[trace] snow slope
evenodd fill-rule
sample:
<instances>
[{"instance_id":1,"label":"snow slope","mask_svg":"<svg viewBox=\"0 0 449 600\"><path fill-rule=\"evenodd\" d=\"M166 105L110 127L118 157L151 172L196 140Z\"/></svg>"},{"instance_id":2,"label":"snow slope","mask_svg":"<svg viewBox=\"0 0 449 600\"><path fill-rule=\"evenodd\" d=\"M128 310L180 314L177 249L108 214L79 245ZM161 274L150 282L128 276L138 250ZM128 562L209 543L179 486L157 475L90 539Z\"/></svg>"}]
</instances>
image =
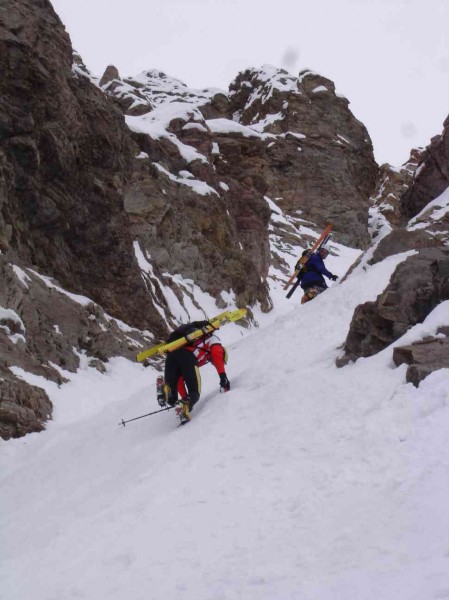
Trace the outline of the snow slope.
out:
<instances>
[{"instance_id":1,"label":"snow slope","mask_svg":"<svg viewBox=\"0 0 449 600\"><path fill-rule=\"evenodd\" d=\"M235 600L239 599L278 600L423 600L449 598L449 450L447 442L449 419L449 369L433 373L416 389L405 381L405 368L393 369L391 347L376 356L337 370L335 363L355 306L381 292L403 254L366 269L361 266L344 284L334 285L310 304L299 306L300 294L288 303L279 289L274 312L242 338L236 328L222 329L230 350L228 373L233 389L227 394L218 394L218 377L210 365L202 369L203 393L190 424L177 429L175 414L166 412L119 427L118 422L156 409L154 383L156 372L120 359L112 361L106 377L87 367L62 389L46 385L55 403L55 419L43 433L1 443L0 572L2 598L18 600ZM434 330L449 317L448 301L403 337L408 342ZM331 258L328 267L341 274Z\"/></svg>"}]
</instances>

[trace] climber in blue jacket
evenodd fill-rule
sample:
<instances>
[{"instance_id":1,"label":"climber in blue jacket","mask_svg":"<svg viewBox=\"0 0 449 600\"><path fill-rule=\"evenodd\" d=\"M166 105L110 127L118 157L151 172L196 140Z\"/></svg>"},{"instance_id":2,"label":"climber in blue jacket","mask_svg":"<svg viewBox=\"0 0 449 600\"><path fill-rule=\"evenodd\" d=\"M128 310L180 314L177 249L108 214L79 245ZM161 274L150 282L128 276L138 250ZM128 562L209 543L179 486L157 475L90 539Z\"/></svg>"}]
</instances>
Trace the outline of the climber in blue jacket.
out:
<instances>
[{"instance_id":1,"label":"climber in blue jacket","mask_svg":"<svg viewBox=\"0 0 449 600\"><path fill-rule=\"evenodd\" d=\"M304 292L301 302L303 304L313 299L319 294L326 290L328 286L327 285L324 276L333 281L337 281L337 276L328 271L324 263L324 259L328 256L329 250L324 244L318 251L310 256L305 265L301 270L298 276L300 280L300 285Z\"/></svg>"}]
</instances>

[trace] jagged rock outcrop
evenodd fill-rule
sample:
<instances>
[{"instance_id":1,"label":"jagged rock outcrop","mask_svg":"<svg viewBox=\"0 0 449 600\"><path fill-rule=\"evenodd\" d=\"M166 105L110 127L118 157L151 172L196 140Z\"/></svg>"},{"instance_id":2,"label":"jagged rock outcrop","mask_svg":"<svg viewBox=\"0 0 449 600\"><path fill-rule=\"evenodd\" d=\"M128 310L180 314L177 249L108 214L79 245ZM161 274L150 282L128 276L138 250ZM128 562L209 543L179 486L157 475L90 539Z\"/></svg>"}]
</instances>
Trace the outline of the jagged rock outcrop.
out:
<instances>
[{"instance_id":1,"label":"jagged rock outcrop","mask_svg":"<svg viewBox=\"0 0 449 600\"><path fill-rule=\"evenodd\" d=\"M133 169L133 145L121 113L112 106L110 101L85 77L79 76L72 71L72 50L69 38L49 1L0 0L1 17L0 26L0 170L1 248L29 265L35 264L46 274L55 276L67 289L85 294L98 301L111 313L132 324L163 331L164 325L157 311L148 306L147 294L133 251L128 219L123 207L122 190Z\"/></svg>"},{"instance_id":2,"label":"jagged rock outcrop","mask_svg":"<svg viewBox=\"0 0 449 600\"><path fill-rule=\"evenodd\" d=\"M405 229L398 228L393 230L387 235L381 239L375 247L372 257L367 263L373 265L382 261L386 258L393 255L412 250L419 250L424 248L437 247L442 247L443 243L437 238L432 236L424 230L419 229L413 231L409 231Z\"/></svg>"},{"instance_id":3,"label":"jagged rock outcrop","mask_svg":"<svg viewBox=\"0 0 449 600\"><path fill-rule=\"evenodd\" d=\"M261 278L266 278L270 259L268 243L268 226L270 211L267 204L251 185L235 182L233 186L233 194L226 198L214 192L215 188L206 184L209 193L198 195L194 190L188 188L180 195L179 185L172 181L167 172L157 170L146 161L142 161L141 169L135 173L133 184L128 187L125 198L125 206L130 215L134 233L145 253L151 258L153 267L160 281L169 284L163 273L179 273L187 280L194 280L195 284L215 298L219 298L222 291L235 292L237 305L251 305L259 300L265 310L269 310L268 288ZM186 183L208 179L201 173L201 165L190 164Z\"/></svg>"},{"instance_id":4,"label":"jagged rock outcrop","mask_svg":"<svg viewBox=\"0 0 449 600\"><path fill-rule=\"evenodd\" d=\"M236 173L233 182L217 171L217 163L226 161L218 150L218 143L211 134L202 112L216 115L223 100L222 95L206 90L196 93L177 80L155 71L149 71L136 78L125 79L122 88L105 86L105 92L121 101L123 105L138 101L136 94L145 94L153 112L147 122L128 121L141 152L139 163L125 195L125 207L131 218L133 235L139 242L143 253L151 257L152 268L158 282L168 285L169 281L163 274L175 272L193 281L220 302L221 291L235 292L237 304L252 304L258 300L266 311L270 306L267 286L263 281L266 277L269 265L268 226L270 211L261 193ZM151 127L169 103L175 109L165 124L165 132L161 136L161 127L152 133ZM233 142L230 152L241 158L250 142L240 135ZM148 126L149 134L139 133L141 123ZM136 89L129 94L130 86Z\"/></svg>"},{"instance_id":5,"label":"jagged rock outcrop","mask_svg":"<svg viewBox=\"0 0 449 600\"><path fill-rule=\"evenodd\" d=\"M73 70L79 74L88 77L92 82L96 84L96 78L91 75L84 62L80 54L75 50L73 50Z\"/></svg>"},{"instance_id":6,"label":"jagged rock outcrop","mask_svg":"<svg viewBox=\"0 0 449 600\"><path fill-rule=\"evenodd\" d=\"M389 256L411 250L418 250L417 254L398 266L384 292L373 302L364 303L356 308L344 346L344 355L337 360L337 365L342 366L360 357L370 356L382 350L400 337L412 326L423 321L439 303L449 298L449 190L449 119L445 120L443 134L432 139L431 143L423 152L420 148L412 151L409 161L398 170L386 165L381 166L379 181L372 199L374 205L370 210L370 230L375 246L369 250L370 258L360 256L358 263L365 259L371 265L381 262ZM407 380L416 385L431 372L449 364L449 346L445 340L433 338L404 347L394 349L394 362L398 365L405 362L410 365L407 371Z\"/></svg>"},{"instance_id":7,"label":"jagged rock outcrop","mask_svg":"<svg viewBox=\"0 0 449 600\"><path fill-rule=\"evenodd\" d=\"M109 64L99 82L100 88L110 96L113 101L126 115L137 116L145 114L152 110L152 106L144 94L138 89L143 86L138 82L131 82L131 85L121 79L117 68Z\"/></svg>"},{"instance_id":8,"label":"jagged rock outcrop","mask_svg":"<svg viewBox=\"0 0 449 600\"><path fill-rule=\"evenodd\" d=\"M102 87L109 84L114 80L119 80L120 78L118 70L114 65L109 65L106 69L104 73L99 82L99 86Z\"/></svg>"},{"instance_id":9,"label":"jagged rock outcrop","mask_svg":"<svg viewBox=\"0 0 449 600\"><path fill-rule=\"evenodd\" d=\"M218 90L190 90L181 82L157 71L145 72L134 78L114 79L102 87L106 93L120 102L140 150L140 163L126 192L125 207L132 219L134 236L139 240L143 252L149 255L156 273L172 272L177 267L181 276L201 281L201 287L215 296L219 289L235 291L238 302L252 303L256 299L266 308L270 306L267 289L259 280L266 278L270 262L267 227L271 210L266 202L274 199L292 225L277 230L276 243L298 243L297 231L293 226L300 214L303 221L312 221L319 226L332 219L336 238L357 245L364 245L368 238L366 223L367 203L377 170L366 129L349 113L347 100L335 95L333 83L309 71L296 78L272 66L241 73L231 85L229 95ZM131 110L141 105L143 95L152 111L137 120ZM173 235L181 241L173 245ZM286 269L279 260L275 265ZM205 210L208 214L205 228Z\"/></svg>"},{"instance_id":10,"label":"jagged rock outcrop","mask_svg":"<svg viewBox=\"0 0 449 600\"><path fill-rule=\"evenodd\" d=\"M51 415L51 404L47 395L43 390L22 380L28 373L59 384L67 380L67 375L78 370L81 360L104 373L109 357L122 356L133 359L139 350L151 344L152 337L129 327L106 314L101 307L85 297L67 293L54 281L27 267L21 268L8 262L4 257L0 255L0 382L0 437L15 437L28 432L42 430L43 420Z\"/></svg>"},{"instance_id":11,"label":"jagged rock outcrop","mask_svg":"<svg viewBox=\"0 0 449 600\"><path fill-rule=\"evenodd\" d=\"M264 177L268 185L267 192L289 215L301 210L301 217L323 226L329 221L333 222L335 238L351 246L365 247L369 241L366 219L370 195L373 191L378 168L373 156L372 146L367 130L350 112L348 99L336 94L334 82L310 71L302 71L297 78L279 69L267 67L260 69L252 69L241 73L231 85L231 112L241 123L274 135L267 145L266 159L253 175Z\"/></svg>"},{"instance_id":12,"label":"jagged rock outcrop","mask_svg":"<svg viewBox=\"0 0 449 600\"><path fill-rule=\"evenodd\" d=\"M422 159L423 152L423 148L414 148L411 152L409 159L399 168L394 167L387 163L380 166L379 173L375 190L370 199L369 222L368 220L370 234L373 241L376 241L379 236L382 237L392 230L404 226L404 219L400 209L402 197L412 184L415 173L419 164Z\"/></svg>"},{"instance_id":13,"label":"jagged rock outcrop","mask_svg":"<svg viewBox=\"0 0 449 600\"><path fill-rule=\"evenodd\" d=\"M380 169L380 176L375 193L372 198L372 206L370 210L369 228L373 241L383 237L392 230L397 228L417 233L428 234L428 240L433 239L434 243L430 242L429 245L449 242L449 213L443 209L448 201L445 192L449 185L448 173L449 157L449 137L448 118L445 123L443 134L435 137L426 149L413 149L409 161L397 169L385 164Z\"/></svg>"},{"instance_id":14,"label":"jagged rock outcrop","mask_svg":"<svg viewBox=\"0 0 449 600\"><path fill-rule=\"evenodd\" d=\"M342 366L361 357L372 356L385 348L404 334L414 325L421 323L430 312L441 302L449 299L449 248L425 248L398 265L383 293L374 301L360 305L356 308L344 346L344 355L338 359L337 365Z\"/></svg>"},{"instance_id":15,"label":"jagged rock outcrop","mask_svg":"<svg viewBox=\"0 0 449 600\"><path fill-rule=\"evenodd\" d=\"M420 382L431 373L436 370L443 368L449 368L449 327L442 327L437 330L438 337L430 337L406 346L396 347L393 350L393 360L396 366L403 364L407 364L406 381L418 387Z\"/></svg>"},{"instance_id":16,"label":"jagged rock outcrop","mask_svg":"<svg viewBox=\"0 0 449 600\"><path fill-rule=\"evenodd\" d=\"M16 379L9 371L1 375L0 380L0 437L4 439L9 439L12 437L20 437L29 433L41 431L45 428L45 422L51 417L52 411L52 404L46 392L41 388Z\"/></svg>"},{"instance_id":17,"label":"jagged rock outcrop","mask_svg":"<svg viewBox=\"0 0 449 600\"><path fill-rule=\"evenodd\" d=\"M444 122L442 134L432 138L430 145L425 149L416 174L412 187L404 193L401 199L401 211L405 218L409 219L416 216L428 203L445 191L449 185L449 115Z\"/></svg>"},{"instance_id":18,"label":"jagged rock outcrop","mask_svg":"<svg viewBox=\"0 0 449 600\"><path fill-rule=\"evenodd\" d=\"M133 171L135 147L121 114L91 81L80 60L72 71L72 50L68 36L49 1L0 0L0 221L0 436L8 437L42 429L44 420L51 414L51 404L44 390L19 379L20 370L60 383L63 379L57 367L73 372L79 365L79 353L84 353L96 368L103 368L101 361L115 355L132 356L131 334L122 332L117 322L102 317L103 309L127 322L161 335L166 331L166 324L152 305L134 253L128 217L123 208L123 187ZM47 284L49 275L55 277L62 288L90 297L89 308L71 300ZM24 287L13 273L24 272L30 280ZM135 347L143 343L143 337L137 332Z\"/></svg>"}]
</instances>

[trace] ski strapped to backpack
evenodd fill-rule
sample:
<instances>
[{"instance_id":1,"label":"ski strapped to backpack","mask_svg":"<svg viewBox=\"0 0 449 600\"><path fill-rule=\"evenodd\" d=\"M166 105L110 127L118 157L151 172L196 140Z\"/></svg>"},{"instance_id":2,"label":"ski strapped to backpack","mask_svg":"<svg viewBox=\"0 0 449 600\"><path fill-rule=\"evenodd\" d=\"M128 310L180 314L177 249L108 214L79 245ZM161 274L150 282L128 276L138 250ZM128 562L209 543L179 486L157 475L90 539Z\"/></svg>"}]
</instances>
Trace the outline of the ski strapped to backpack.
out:
<instances>
[{"instance_id":1,"label":"ski strapped to backpack","mask_svg":"<svg viewBox=\"0 0 449 600\"><path fill-rule=\"evenodd\" d=\"M301 256L295 266L295 270L285 285L283 290L287 290L295 278L299 274L301 269L305 264L308 260L309 256L315 252L321 245L325 243L326 239L329 235L333 224L329 223L318 239L315 242L309 251L309 254L305 256Z\"/></svg>"},{"instance_id":2,"label":"ski strapped to backpack","mask_svg":"<svg viewBox=\"0 0 449 600\"><path fill-rule=\"evenodd\" d=\"M193 323L202 323L202 326L176 339L159 344L140 353L136 356L137 362L142 362L148 358L157 354L163 355L167 352L171 352L204 336L211 334L220 327L225 324L239 320L246 316L247 309L237 309L233 311L226 311L209 320ZM177 335L177 331L182 331L182 326L170 335Z\"/></svg>"},{"instance_id":3,"label":"ski strapped to backpack","mask_svg":"<svg viewBox=\"0 0 449 600\"><path fill-rule=\"evenodd\" d=\"M307 264L309 260L313 253L311 250L309 251L305 251L302 256L300 260L305 259L300 265L299 260L296 266L297 270L297 280L289 291L286 296L287 299L291 298L291 297L297 288L300 284L301 280L300 274L307 270ZM328 233L321 241L315 251L316 252L330 240L332 234Z\"/></svg>"}]
</instances>

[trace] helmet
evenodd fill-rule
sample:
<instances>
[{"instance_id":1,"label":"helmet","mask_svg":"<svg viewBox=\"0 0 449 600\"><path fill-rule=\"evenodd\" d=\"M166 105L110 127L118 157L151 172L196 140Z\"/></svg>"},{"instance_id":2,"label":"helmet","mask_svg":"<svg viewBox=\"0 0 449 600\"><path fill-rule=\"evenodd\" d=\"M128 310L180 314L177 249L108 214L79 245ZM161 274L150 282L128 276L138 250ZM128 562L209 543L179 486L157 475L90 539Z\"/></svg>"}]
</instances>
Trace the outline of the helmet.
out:
<instances>
[{"instance_id":1,"label":"helmet","mask_svg":"<svg viewBox=\"0 0 449 600\"><path fill-rule=\"evenodd\" d=\"M324 245L320 246L319 251L324 251L328 254L330 253L330 249L328 244L322 244Z\"/></svg>"}]
</instances>

